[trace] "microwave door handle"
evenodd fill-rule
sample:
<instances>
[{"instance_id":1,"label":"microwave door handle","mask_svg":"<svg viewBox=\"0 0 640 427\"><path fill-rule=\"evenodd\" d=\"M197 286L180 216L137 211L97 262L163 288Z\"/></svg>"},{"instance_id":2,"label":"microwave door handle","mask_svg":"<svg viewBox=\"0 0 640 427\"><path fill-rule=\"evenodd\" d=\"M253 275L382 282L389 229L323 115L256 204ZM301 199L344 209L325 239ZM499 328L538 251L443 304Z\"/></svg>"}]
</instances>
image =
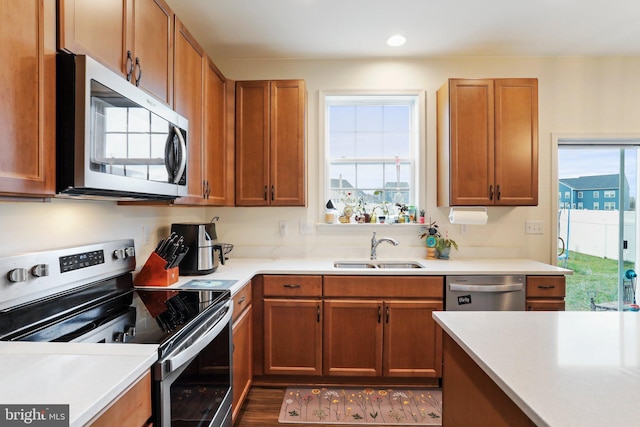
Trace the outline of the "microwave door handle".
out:
<instances>
[{"instance_id":1,"label":"microwave door handle","mask_svg":"<svg viewBox=\"0 0 640 427\"><path fill-rule=\"evenodd\" d=\"M174 183L178 184L185 170L187 161L187 152L186 143L180 130L177 126L174 126L174 130L178 138L182 154L180 157L180 164L177 172L174 178Z\"/></svg>"},{"instance_id":2,"label":"microwave door handle","mask_svg":"<svg viewBox=\"0 0 640 427\"><path fill-rule=\"evenodd\" d=\"M510 284L482 285L464 284L450 283L448 288L452 291L480 292L490 293L493 292L505 292L520 291L524 289L524 285L522 283Z\"/></svg>"},{"instance_id":3,"label":"microwave door handle","mask_svg":"<svg viewBox=\"0 0 640 427\"><path fill-rule=\"evenodd\" d=\"M224 304L227 310L224 316L220 319L200 337L190 346L186 348L174 355L168 357L165 361L166 365L170 372L176 371L182 366L188 363L204 349L229 323L233 312L233 307L230 301Z\"/></svg>"}]
</instances>

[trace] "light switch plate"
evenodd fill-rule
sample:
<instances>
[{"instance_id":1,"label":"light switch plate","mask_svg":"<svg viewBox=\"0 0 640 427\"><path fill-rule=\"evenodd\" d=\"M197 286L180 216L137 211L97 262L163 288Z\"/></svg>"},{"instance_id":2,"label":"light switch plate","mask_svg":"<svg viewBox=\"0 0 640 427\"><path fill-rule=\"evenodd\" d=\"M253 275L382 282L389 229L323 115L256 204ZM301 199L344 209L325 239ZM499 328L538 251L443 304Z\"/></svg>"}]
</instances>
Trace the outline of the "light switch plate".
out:
<instances>
[{"instance_id":1,"label":"light switch plate","mask_svg":"<svg viewBox=\"0 0 640 427\"><path fill-rule=\"evenodd\" d=\"M528 234L543 234L543 221L539 221L538 220L534 221L526 221L525 224L525 233Z\"/></svg>"}]
</instances>

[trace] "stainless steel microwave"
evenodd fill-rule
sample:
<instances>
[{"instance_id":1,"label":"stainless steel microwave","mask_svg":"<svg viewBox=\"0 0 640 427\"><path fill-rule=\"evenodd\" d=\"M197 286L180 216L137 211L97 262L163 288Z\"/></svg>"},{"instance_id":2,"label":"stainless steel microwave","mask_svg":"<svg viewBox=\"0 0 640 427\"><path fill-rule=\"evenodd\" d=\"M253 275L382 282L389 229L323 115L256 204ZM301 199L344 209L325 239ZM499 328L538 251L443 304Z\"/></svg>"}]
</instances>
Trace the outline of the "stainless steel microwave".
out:
<instances>
[{"instance_id":1,"label":"stainless steel microwave","mask_svg":"<svg viewBox=\"0 0 640 427\"><path fill-rule=\"evenodd\" d=\"M187 152L188 122L165 104L157 100L119 75L87 56L61 53L57 57L57 194L70 197L123 200L154 199L173 199L187 195Z\"/></svg>"}]
</instances>

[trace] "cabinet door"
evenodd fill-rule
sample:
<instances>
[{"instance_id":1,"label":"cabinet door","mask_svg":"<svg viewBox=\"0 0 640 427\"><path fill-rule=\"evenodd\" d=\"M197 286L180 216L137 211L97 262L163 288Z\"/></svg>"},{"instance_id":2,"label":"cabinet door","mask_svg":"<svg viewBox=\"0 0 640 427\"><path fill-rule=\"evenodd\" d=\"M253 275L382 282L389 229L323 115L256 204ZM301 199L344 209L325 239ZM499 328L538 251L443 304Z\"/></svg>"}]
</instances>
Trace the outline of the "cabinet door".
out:
<instances>
[{"instance_id":1,"label":"cabinet door","mask_svg":"<svg viewBox=\"0 0 640 427\"><path fill-rule=\"evenodd\" d=\"M264 374L302 375L322 375L322 309L321 300L272 299L264 298Z\"/></svg>"},{"instance_id":2,"label":"cabinet door","mask_svg":"<svg viewBox=\"0 0 640 427\"><path fill-rule=\"evenodd\" d=\"M496 79L495 84L495 163L496 205L538 205L538 130L537 79Z\"/></svg>"},{"instance_id":3,"label":"cabinet door","mask_svg":"<svg viewBox=\"0 0 640 427\"><path fill-rule=\"evenodd\" d=\"M325 311L324 334L324 374L332 376L382 376L382 315L383 305L382 301L360 300L324 300Z\"/></svg>"},{"instance_id":4,"label":"cabinet door","mask_svg":"<svg viewBox=\"0 0 640 427\"><path fill-rule=\"evenodd\" d=\"M305 206L306 202L305 191L306 185L305 162L305 105L306 91L304 81L300 80L286 80L284 81L271 81L270 86L270 98L271 102L270 117L270 204L276 206Z\"/></svg>"},{"instance_id":5,"label":"cabinet door","mask_svg":"<svg viewBox=\"0 0 640 427\"><path fill-rule=\"evenodd\" d=\"M242 404L248 393L252 382L252 307L249 305L233 323L233 387L233 401L232 406L233 410L232 419L235 421L240 411Z\"/></svg>"},{"instance_id":6,"label":"cabinet door","mask_svg":"<svg viewBox=\"0 0 640 427\"><path fill-rule=\"evenodd\" d=\"M133 49L134 65L135 67L132 78L137 85L169 105L172 105L173 65L173 13L163 0L135 0L133 15L134 40L133 47L127 47L126 50ZM139 83L136 79L140 76ZM135 64L136 59L139 63Z\"/></svg>"},{"instance_id":7,"label":"cabinet door","mask_svg":"<svg viewBox=\"0 0 640 427\"><path fill-rule=\"evenodd\" d=\"M124 47L128 45L133 36L132 32L127 29L127 18L132 12L132 0L118 0L97 2L93 0L59 0L59 33L58 48L69 52L88 55L115 71L126 75L126 51Z\"/></svg>"},{"instance_id":8,"label":"cabinet door","mask_svg":"<svg viewBox=\"0 0 640 427\"><path fill-rule=\"evenodd\" d=\"M0 53L0 99L0 128L3 134L0 161L0 193L7 195L51 196L55 193L55 83L56 76L55 15L56 6L54 1L26 0L22 1L2 0L0 4L0 18L3 24L0 29L0 39L6 41Z\"/></svg>"},{"instance_id":9,"label":"cabinet door","mask_svg":"<svg viewBox=\"0 0 640 427\"><path fill-rule=\"evenodd\" d=\"M204 190L202 174L203 134L202 124L203 120L204 58L204 52L181 22L176 17L174 96L176 111L188 120L188 163L187 167L188 173L188 198L178 199L176 203L197 203L202 201Z\"/></svg>"},{"instance_id":10,"label":"cabinet door","mask_svg":"<svg viewBox=\"0 0 640 427\"><path fill-rule=\"evenodd\" d=\"M265 206L269 204L269 148L268 144L269 136L269 83L265 81L243 81L236 84L236 197L236 206Z\"/></svg>"},{"instance_id":11,"label":"cabinet door","mask_svg":"<svg viewBox=\"0 0 640 427\"><path fill-rule=\"evenodd\" d=\"M494 181L494 92L493 79L475 80L453 79L449 81L450 159L450 205L493 205Z\"/></svg>"},{"instance_id":12,"label":"cabinet door","mask_svg":"<svg viewBox=\"0 0 640 427\"><path fill-rule=\"evenodd\" d=\"M442 332L440 328L432 317L433 311L443 309L443 301L406 301L398 300L385 302L383 372L385 376L408 377L440 377L442 366Z\"/></svg>"},{"instance_id":13,"label":"cabinet door","mask_svg":"<svg viewBox=\"0 0 640 427\"><path fill-rule=\"evenodd\" d=\"M203 169L205 189L205 199L207 204L220 206L232 205L233 196L229 190L233 182L233 145L228 138L228 124L227 109L228 93L227 80L211 60L207 58L207 65L205 69L205 108L204 137L205 141L204 150L204 165Z\"/></svg>"}]
</instances>

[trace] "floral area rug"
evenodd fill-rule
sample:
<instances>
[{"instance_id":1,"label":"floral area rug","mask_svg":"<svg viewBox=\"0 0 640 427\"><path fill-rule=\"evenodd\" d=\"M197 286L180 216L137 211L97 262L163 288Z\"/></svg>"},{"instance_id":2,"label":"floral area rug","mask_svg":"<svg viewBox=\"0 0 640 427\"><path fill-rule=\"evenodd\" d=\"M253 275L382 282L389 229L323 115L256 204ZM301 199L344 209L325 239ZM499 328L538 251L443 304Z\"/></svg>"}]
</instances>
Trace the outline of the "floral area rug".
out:
<instances>
[{"instance_id":1,"label":"floral area rug","mask_svg":"<svg viewBox=\"0 0 640 427\"><path fill-rule=\"evenodd\" d=\"M442 414L442 393L440 389L340 388L307 388L287 387L279 415L279 423L318 424L389 425L417 425L440 426Z\"/></svg>"}]
</instances>

